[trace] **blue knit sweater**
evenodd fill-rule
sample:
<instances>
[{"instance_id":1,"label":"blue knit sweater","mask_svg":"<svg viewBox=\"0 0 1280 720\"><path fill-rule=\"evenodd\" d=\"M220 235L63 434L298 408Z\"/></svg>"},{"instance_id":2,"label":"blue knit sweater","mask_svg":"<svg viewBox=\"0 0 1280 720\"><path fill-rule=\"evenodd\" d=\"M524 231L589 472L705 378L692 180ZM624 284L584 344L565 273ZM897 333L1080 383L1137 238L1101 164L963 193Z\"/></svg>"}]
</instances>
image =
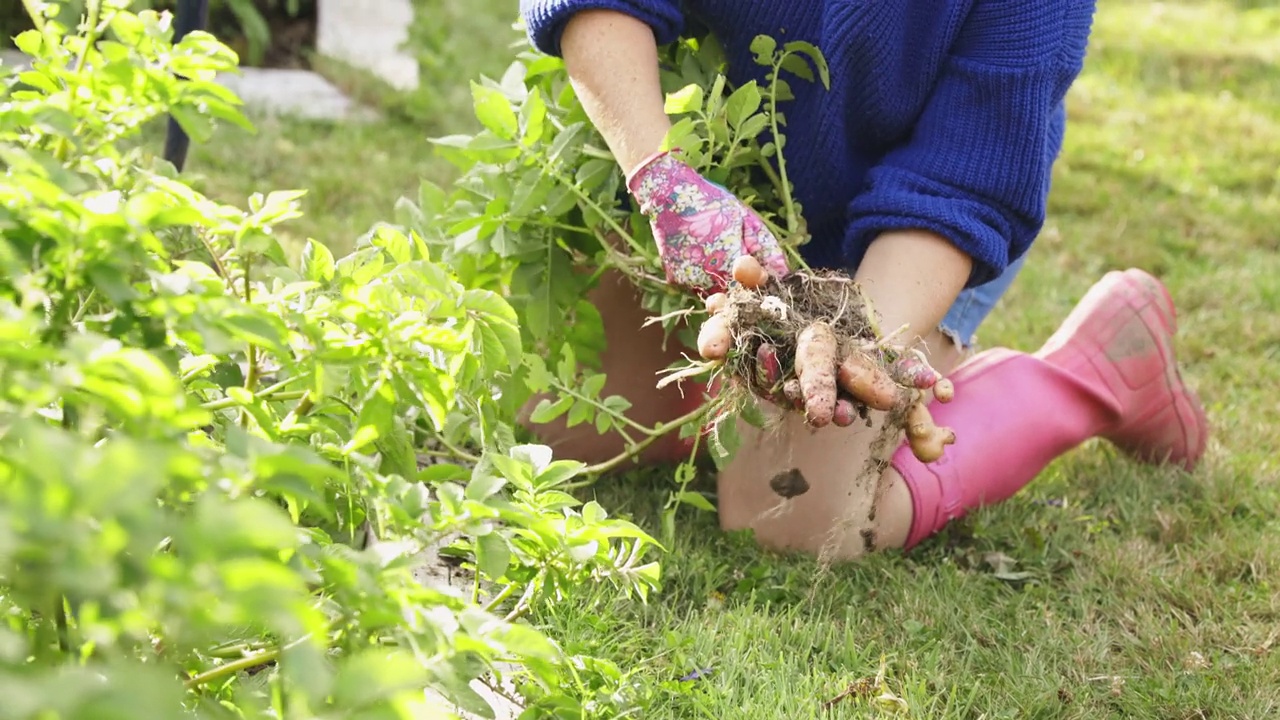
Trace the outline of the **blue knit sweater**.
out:
<instances>
[{"instance_id":1,"label":"blue knit sweater","mask_svg":"<svg viewBox=\"0 0 1280 720\"><path fill-rule=\"evenodd\" d=\"M748 46L757 34L768 34L783 42L799 38L820 47L830 66L832 87L792 78L795 100L781 104L787 118L787 167L814 238L803 250L807 261L816 266L856 268L871 241L882 231L925 228L949 239L975 259L969 286L990 280L1026 251L1043 226L1052 165L1060 150L1065 127L1064 96L1081 69L1095 8L1094 0L588 0L521 0L520 7L534 46L547 54L559 55L561 30L574 13L589 8L613 9L649 23L659 45L674 41L690 18L700 21L725 45L731 82L765 81L764 70L753 62Z\"/></svg>"}]
</instances>

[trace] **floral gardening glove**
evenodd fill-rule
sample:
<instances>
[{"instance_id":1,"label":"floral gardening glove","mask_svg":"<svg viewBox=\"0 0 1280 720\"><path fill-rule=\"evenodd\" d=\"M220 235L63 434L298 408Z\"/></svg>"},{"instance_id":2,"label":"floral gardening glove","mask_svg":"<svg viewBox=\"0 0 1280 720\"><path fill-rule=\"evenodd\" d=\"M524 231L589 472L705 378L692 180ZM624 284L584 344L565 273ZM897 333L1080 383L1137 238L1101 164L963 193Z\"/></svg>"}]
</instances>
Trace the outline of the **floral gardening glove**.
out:
<instances>
[{"instance_id":1,"label":"floral gardening glove","mask_svg":"<svg viewBox=\"0 0 1280 720\"><path fill-rule=\"evenodd\" d=\"M785 277L789 271L781 246L758 215L724 188L701 177L696 171L667 152L653 155L630 174L627 185L645 215L649 217L665 270L668 282L707 292L722 290L727 286L734 260L743 255L754 255L773 278Z\"/></svg>"}]
</instances>

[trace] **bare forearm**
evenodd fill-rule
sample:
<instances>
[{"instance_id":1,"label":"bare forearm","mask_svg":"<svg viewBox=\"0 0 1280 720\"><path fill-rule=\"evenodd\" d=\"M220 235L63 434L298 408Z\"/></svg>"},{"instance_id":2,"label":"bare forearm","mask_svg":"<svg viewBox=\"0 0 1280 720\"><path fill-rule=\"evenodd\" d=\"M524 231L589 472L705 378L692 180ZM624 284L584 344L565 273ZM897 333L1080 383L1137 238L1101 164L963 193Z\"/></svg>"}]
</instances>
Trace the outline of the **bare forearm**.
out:
<instances>
[{"instance_id":1,"label":"bare forearm","mask_svg":"<svg viewBox=\"0 0 1280 720\"><path fill-rule=\"evenodd\" d=\"M907 344L928 337L945 315L963 288L971 272L972 259L944 238L931 232L913 230L889 232L880 235L870 246L855 275L882 318L882 331L891 332L905 324L909 325L908 334L899 340Z\"/></svg>"},{"instance_id":2,"label":"bare forearm","mask_svg":"<svg viewBox=\"0 0 1280 720\"><path fill-rule=\"evenodd\" d=\"M588 10L577 14L567 23L561 39L561 49L569 77L587 114L600 132L623 170L629 173L645 158L659 149L671 124L663 109L664 101L659 80L656 42L648 25L626 14L607 10Z\"/></svg>"}]
</instances>

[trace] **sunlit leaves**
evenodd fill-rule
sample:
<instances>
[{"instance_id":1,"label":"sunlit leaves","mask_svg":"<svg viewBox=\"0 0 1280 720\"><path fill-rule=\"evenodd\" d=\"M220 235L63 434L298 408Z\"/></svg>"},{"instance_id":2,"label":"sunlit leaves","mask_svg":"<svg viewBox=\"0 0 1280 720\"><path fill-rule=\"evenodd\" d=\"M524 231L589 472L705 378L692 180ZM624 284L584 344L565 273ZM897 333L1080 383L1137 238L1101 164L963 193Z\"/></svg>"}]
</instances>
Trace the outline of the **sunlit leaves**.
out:
<instances>
[{"instance_id":1,"label":"sunlit leaves","mask_svg":"<svg viewBox=\"0 0 1280 720\"><path fill-rule=\"evenodd\" d=\"M6 709L20 717L260 717L280 709L336 716L424 713L424 685L483 713L470 682L499 659L513 664L544 700L559 706L581 705L583 667L518 617L569 589L602 579L641 597L658 582L646 535L563 492L583 468L539 446L517 446L508 389L519 386L527 346L515 305L499 291L511 276L488 258L548 257L544 235L530 242L523 229L577 207L532 164L512 179L493 174L462 183L482 211L480 221L449 220L479 248L470 261L441 263L437 221L450 199L429 185L398 213L423 227L377 225L342 258L314 239L291 261L276 238L275 227L299 215L301 191L254 194L244 209L208 200L145 152L120 149L147 122L170 114L199 141L224 121L244 125L236 97L213 78L237 65L235 54L206 33L193 33L175 49L166 15L124 13L115 1L99 5L112 36L93 45L53 24L17 40L38 61L19 85L0 85L0 329L0 595L11 620L0 634L0 678ZM553 89L515 92L505 86L476 85L476 111L488 133L455 144L476 163L507 163L559 136ZM457 548L494 588L469 599L420 585L407 570L417 552L462 532ZM588 192L607 192L617 181L603 157L578 180ZM567 286L546 297L545 331L557 325L555 305L582 294ZM618 673L587 679L610 687L621 712L624 680ZM544 266L570 271L565 257Z\"/></svg>"}]
</instances>

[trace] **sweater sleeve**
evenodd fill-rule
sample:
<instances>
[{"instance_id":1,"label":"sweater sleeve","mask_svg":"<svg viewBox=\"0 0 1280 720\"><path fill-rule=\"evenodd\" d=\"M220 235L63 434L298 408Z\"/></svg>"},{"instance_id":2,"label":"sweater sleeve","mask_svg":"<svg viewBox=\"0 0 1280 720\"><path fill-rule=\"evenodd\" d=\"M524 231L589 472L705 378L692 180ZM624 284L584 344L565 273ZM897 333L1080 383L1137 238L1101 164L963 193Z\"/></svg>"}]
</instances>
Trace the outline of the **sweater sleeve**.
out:
<instances>
[{"instance_id":1,"label":"sweater sleeve","mask_svg":"<svg viewBox=\"0 0 1280 720\"><path fill-rule=\"evenodd\" d=\"M561 53L560 40L564 27L574 14L585 10L604 9L624 13L644 22L652 28L658 45L663 45L676 41L683 28L683 17L679 0L520 0L520 10L531 42L536 49L546 54L559 57Z\"/></svg>"},{"instance_id":2,"label":"sweater sleeve","mask_svg":"<svg viewBox=\"0 0 1280 720\"><path fill-rule=\"evenodd\" d=\"M940 234L972 257L974 266L967 287L991 281L1027 250L1044 225L1052 166L1061 144L1064 95L1081 70L1093 16L1094 0L976 0L950 54L942 60L940 77L908 141L887 153L867 174L866 185L848 207L844 253L857 263L876 236L886 231L920 229Z\"/></svg>"}]
</instances>

